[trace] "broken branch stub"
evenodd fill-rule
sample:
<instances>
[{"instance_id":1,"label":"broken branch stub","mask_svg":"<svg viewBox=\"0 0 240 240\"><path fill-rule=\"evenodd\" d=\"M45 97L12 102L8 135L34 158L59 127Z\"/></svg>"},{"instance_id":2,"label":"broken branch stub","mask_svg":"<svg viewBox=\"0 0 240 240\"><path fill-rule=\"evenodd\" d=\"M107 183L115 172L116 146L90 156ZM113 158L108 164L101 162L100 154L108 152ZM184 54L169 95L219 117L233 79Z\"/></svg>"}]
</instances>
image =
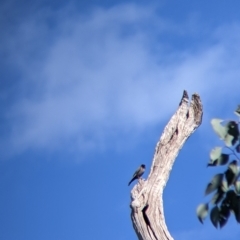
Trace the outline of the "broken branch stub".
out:
<instances>
[{"instance_id":1,"label":"broken branch stub","mask_svg":"<svg viewBox=\"0 0 240 240\"><path fill-rule=\"evenodd\" d=\"M186 141L190 136L201 124L203 111L201 101L198 94L193 94L190 104L187 92L185 90L184 92L178 108L166 126L156 146L149 176L145 181L139 181L134 187L131 192L131 217L134 228L139 240L171 240L173 239L166 226L163 207L163 201L162 197L164 188L167 182L174 162L180 150Z\"/></svg>"}]
</instances>

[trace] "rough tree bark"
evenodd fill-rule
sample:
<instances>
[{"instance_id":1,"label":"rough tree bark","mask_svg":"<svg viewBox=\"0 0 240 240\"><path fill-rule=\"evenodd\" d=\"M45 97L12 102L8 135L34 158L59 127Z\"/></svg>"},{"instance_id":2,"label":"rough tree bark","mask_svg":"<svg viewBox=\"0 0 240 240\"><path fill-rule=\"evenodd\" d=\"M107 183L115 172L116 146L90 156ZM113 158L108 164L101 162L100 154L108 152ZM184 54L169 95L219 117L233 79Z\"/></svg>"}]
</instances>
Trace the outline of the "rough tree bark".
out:
<instances>
[{"instance_id":1,"label":"rough tree bark","mask_svg":"<svg viewBox=\"0 0 240 240\"><path fill-rule=\"evenodd\" d=\"M168 230L165 221L163 207L163 201L162 197L164 188L167 182L174 162L180 150L185 142L194 131L200 126L203 112L200 98L198 94L193 94L190 104L187 92L184 91L179 107L168 123L163 132L161 137L156 146L155 152L149 176L146 180L140 180L134 187L131 192L131 217L134 228L139 240L173 240L173 239Z\"/></svg>"}]
</instances>

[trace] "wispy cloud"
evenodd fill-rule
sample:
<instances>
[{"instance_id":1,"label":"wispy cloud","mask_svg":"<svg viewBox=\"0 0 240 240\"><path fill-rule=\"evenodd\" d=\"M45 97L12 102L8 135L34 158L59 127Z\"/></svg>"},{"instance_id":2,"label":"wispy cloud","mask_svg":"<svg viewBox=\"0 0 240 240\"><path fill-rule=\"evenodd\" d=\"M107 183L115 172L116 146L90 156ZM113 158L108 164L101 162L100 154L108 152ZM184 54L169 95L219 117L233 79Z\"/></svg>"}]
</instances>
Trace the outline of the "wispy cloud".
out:
<instances>
[{"instance_id":1,"label":"wispy cloud","mask_svg":"<svg viewBox=\"0 0 240 240\"><path fill-rule=\"evenodd\" d=\"M224 28L214 30L208 41L198 43L197 48L188 50L174 47L174 42L160 41L166 36L178 39L179 34L187 37L189 25L181 26L169 22L160 18L154 7L143 7L132 4L126 4L107 9L96 8L90 15L77 15L70 6L66 9L56 12L40 10L27 21L23 20L16 31L10 35L2 48L7 49L8 60L11 67L22 74L17 88L23 93L15 97L8 110L2 114L9 127L9 133L0 140L5 149L13 148L12 152L21 152L31 148L56 149L69 142L80 150L92 148L100 144L104 145L106 139L110 136L137 131L141 132L149 126L156 124L165 119L174 111L184 89L194 92L199 92L206 103L210 101L214 104L230 96L237 96L235 89L240 86L239 76L240 72L237 64L240 60L239 47L239 37L234 30L240 26L228 26L228 33L226 37Z\"/></svg>"}]
</instances>

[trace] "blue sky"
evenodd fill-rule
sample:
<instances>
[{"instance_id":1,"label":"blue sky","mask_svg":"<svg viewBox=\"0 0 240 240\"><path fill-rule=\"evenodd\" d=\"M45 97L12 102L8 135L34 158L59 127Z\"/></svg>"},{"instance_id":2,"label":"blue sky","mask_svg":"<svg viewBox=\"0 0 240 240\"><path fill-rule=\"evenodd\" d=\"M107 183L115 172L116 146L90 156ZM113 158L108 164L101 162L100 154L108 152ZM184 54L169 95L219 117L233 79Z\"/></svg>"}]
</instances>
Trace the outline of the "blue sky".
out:
<instances>
[{"instance_id":1,"label":"blue sky","mask_svg":"<svg viewBox=\"0 0 240 240\"><path fill-rule=\"evenodd\" d=\"M130 189L127 184L136 168L143 163L148 167L144 176L148 175L156 143L166 123L177 108L184 88L191 94L195 92L200 94L204 107L203 124L187 142L178 157L164 193L164 208L168 228L175 239L181 240L239 239L240 228L232 217L227 226L221 231L214 229L208 218L205 225L201 225L196 218L195 211L197 205L207 200L203 195L204 188L214 173L224 169L205 169L212 148L221 144L209 126L212 117L234 118L233 111L239 103L240 75L240 20L239 13L240 3L236 1L227 2L191 1L67 1L21 1L9 0L0 2L0 75L0 147L1 151L0 170L0 239L9 240L69 240L82 239L127 240L136 238L130 219Z\"/></svg>"}]
</instances>

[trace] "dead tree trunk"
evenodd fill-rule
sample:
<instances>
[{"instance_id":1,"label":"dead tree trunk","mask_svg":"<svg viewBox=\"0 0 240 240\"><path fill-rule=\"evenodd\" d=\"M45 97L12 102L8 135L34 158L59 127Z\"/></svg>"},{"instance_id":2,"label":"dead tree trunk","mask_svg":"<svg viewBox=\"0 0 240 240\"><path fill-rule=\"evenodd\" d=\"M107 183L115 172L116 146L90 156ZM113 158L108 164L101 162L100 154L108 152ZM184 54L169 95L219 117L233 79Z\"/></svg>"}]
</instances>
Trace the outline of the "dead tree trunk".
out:
<instances>
[{"instance_id":1,"label":"dead tree trunk","mask_svg":"<svg viewBox=\"0 0 240 240\"><path fill-rule=\"evenodd\" d=\"M134 187L131 192L131 217L134 228L139 240L173 240L173 239L168 230L165 221L163 207L163 201L162 196L164 187L165 187L174 162L180 150L187 139L201 123L202 117L202 106L200 98L197 94L193 95L190 104L187 92L184 91L179 107L175 114L174 114L165 128L159 141L156 146L150 173L146 181L141 181L136 185Z\"/></svg>"}]
</instances>

